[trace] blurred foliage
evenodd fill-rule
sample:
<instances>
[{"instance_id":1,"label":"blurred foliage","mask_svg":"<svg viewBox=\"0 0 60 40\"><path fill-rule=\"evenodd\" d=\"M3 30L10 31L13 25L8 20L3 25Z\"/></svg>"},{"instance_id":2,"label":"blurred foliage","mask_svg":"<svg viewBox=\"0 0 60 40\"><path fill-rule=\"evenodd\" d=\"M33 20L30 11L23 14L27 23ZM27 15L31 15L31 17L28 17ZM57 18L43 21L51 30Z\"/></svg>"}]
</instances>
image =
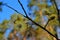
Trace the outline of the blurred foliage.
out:
<instances>
[{"instance_id":1,"label":"blurred foliage","mask_svg":"<svg viewBox=\"0 0 60 40\"><path fill-rule=\"evenodd\" d=\"M27 27L26 21L28 20L24 18L23 16L20 15L20 14L14 14L11 16L11 21L14 23L14 27L15 29L19 29L20 30L20 32L22 32L25 31ZM19 28L20 28L20 29Z\"/></svg>"},{"instance_id":2,"label":"blurred foliage","mask_svg":"<svg viewBox=\"0 0 60 40\"><path fill-rule=\"evenodd\" d=\"M14 29L19 31L19 33L20 31L23 36L25 33L29 28L27 27L33 27L33 28L30 29L29 32L31 31L33 36L34 34L36 38L36 40L54 40L54 38L45 31L39 27L35 25L34 27L32 26L35 24L31 25L33 24L29 24L30 23L28 19L27 19L21 15L16 13L12 15L10 20L4 20L0 25L0 29L2 29L0 32L1 37L0 35L0 37L1 39L7 28L8 30L9 26L10 28L9 23L14 23L12 24L14 27ZM40 0L31 0L28 5L28 7L30 7L33 12L34 11L34 15L35 17L34 21L39 24L43 26L44 28L45 24L44 23L45 21L43 17L46 16L48 20L49 19L51 18L49 17L55 16L55 19L50 21L47 26L46 29L52 33L54 36L56 33L55 29L54 31L56 25L58 25L59 24L57 20L57 13L56 15L57 12L54 4L49 6L48 5L46 0L43 0L41 3ZM35 9L35 10L32 10L32 8L35 6L37 6L38 10ZM2 5L1 1L0 4L1 5ZM33 29L35 28L36 26L36 29ZM29 22L29 23L28 23L28 22Z\"/></svg>"},{"instance_id":3,"label":"blurred foliage","mask_svg":"<svg viewBox=\"0 0 60 40\"><path fill-rule=\"evenodd\" d=\"M26 22L27 22L27 19L21 16L21 15L16 13L12 15L10 20L5 20L0 24L0 28L1 30L0 30L0 35L1 35L0 38L3 36L4 33L5 33L6 29L10 28L11 25L9 25L11 23L12 25L14 25L14 29L20 31L23 36L25 31L26 31L27 28L27 25ZM13 23L13 24L12 24Z\"/></svg>"},{"instance_id":4,"label":"blurred foliage","mask_svg":"<svg viewBox=\"0 0 60 40\"><path fill-rule=\"evenodd\" d=\"M2 11L2 8L0 8L0 11Z\"/></svg>"},{"instance_id":5,"label":"blurred foliage","mask_svg":"<svg viewBox=\"0 0 60 40\"><path fill-rule=\"evenodd\" d=\"M2 2L0 2L0 5L2 5Z\"/></svg>"}]
</instances>

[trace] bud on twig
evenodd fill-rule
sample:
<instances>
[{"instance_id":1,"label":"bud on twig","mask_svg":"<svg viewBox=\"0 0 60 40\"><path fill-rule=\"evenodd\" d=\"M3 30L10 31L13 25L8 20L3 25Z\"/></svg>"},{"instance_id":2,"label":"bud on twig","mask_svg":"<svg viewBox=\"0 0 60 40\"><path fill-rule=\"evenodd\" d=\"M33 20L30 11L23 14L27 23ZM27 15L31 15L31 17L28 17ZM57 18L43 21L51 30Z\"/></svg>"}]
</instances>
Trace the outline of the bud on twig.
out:
<instances>
[{"instance_id":1,"label":"bud on twig","mask_svg":"<svg viewBox=\"0 0 60 40\"><path fill-rule=\"evenodd\" d=\"M50 18L49 21L53 20L54 18L55 20L55 16L54 16Z\"/></svg>"}]
</instances>

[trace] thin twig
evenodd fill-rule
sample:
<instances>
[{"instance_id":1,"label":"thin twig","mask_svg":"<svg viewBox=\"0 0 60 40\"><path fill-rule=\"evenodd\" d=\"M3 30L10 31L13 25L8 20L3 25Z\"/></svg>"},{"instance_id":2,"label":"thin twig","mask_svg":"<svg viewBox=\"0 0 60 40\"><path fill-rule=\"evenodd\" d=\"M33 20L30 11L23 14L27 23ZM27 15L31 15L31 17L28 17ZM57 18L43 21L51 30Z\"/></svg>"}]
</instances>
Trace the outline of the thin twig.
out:
<instances>
[{"instance_id":1,"label":"thin twig","mask_svg":"<svg viewBox=\"0 0 60 40\"><path fill-rule=\"evenodd\" d=\"M46 28L48 24L51 20L55 19L55 16L51 16L53 17L50 17L50 20L49 18L45 26L43 27Z\"/></svg>"},{"instance_id":2,"label":"thin twig","mask_svg":"<svg viewBox=\"0 0 60 40\"><path fill-rule=\"evenodd\" d=\"M18 13L25 17L26 17L26 16L17 11L17 10L6 4L3 4L6 6Z\"/></svg>"},{"instance_id":3,"label":"thin twig","mask_svg":"<svg viewBox=\"0 0 60 40\"><path fill-rule=\"evenodd\" d=\"M58 20L60 24L60 19L59 21L60 17L59 19L59 13L60 15L58 7L55 1L55 0L54 1L54 3L56 7L57 10Z\"/></svg>"},{"instance_id":4,"label":"thin twig","mask_svg":"<svg viewBox=\"0 0 60 40\"><path fill-rule=\"evenodd\" d=\"M49 19L44 27L45 28L46 28L49 22Z\"/></svg>"},{"instance_id":5,"label":"thin twig","mask_svg":"<svg viewBox=\"0 0 60 40\"><path fill-rule=\"evenodd\" d=\"M58 20L60 24L60 19L59 21L60 18L59 17L60 13L59 15L59 10L56 2L54 1L56 0L52 1L52 0L51 1L54 6L54 3L57 10Z\"/></svg>"},{"instance_id":6,"label":"thin twig","mask_svg":"<svg viewBox=\"0 0 60 40\"><path fill-rule=\"evenodd\" d=\"M18 2L21 6L26 16L28 16L27 13L24 8L21 2L18 0Z\"/></svg>"}]
</instances>

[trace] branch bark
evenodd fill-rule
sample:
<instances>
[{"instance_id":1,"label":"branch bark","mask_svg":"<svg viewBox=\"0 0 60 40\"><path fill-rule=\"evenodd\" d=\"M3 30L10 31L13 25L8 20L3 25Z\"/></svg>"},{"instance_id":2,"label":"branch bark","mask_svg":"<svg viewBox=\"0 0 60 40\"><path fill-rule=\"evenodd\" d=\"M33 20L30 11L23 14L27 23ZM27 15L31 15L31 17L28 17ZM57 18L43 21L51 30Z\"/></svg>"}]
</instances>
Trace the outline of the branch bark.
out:
<instances>
[{"instance_id":1,"label":"branch bark","mask_svg":"<svg viewBox=\"0 0 60 40\"><path fill-rule=\"evenodd\" d=\"M15 9L5 3L6 4L2 4L9 8L13 10L19 14L20 14L25 17L26 17L26 16L22 14Z\"/></svg>"},{"instance_id":2,"label":"branch bark","mask_svg":"<svg viewBox=\"0 0 60 40\"><path fill-rule=\"evenodd\" d=\"M51 1L53 4L54 6L54 3L57 10L58 20L60 25L60 19L59 21L60 18L59 17L60 13L59 15L59 10L55 0L53 1L51 0Z\"/></svg>"},{"instance_id":3,"label":"branch bark","mask_svg":"<svg viewBox=\"0 0 60 40\"><path fill-rule=\"evenodd\" d=\"M18 0L18 2L21 6L26 16L28 16L27 13L24 8L21 2Z\"/></svg>"},{"instance_id":4,"label":"branch bark","mask_svg":"<svg viewBox=\"0 0 60 40\"><path fill-rule=\"evenodd\" d=\"M58 20L60 24L60 19L59 21L60 18L59 17L60 13L59 15L59 10L57 5L55 1L55 0L54 1L54 3L56 7L57 10Z\"/></svg>"},{"instance_id":5,"label":"branch bark","mask_svg":"<svg viewBox=\"0 0 60 40\"><path fill-rule=\"evenodd\" d=\"M26 15L25 17L22 13L21 15L33 22L34 24L38 26L44 30L49 34L57 39L58 38L46 29L37 23L32 20L32 19L28 17L26 12L24 8L25 7L22 8L24 12ZM6 4L3 4L6 6L18 13L20 14L20 12L19 12L13 8ZM21 5L20 3L21 7L23 6Z\"/></svg>"}]
</instances>

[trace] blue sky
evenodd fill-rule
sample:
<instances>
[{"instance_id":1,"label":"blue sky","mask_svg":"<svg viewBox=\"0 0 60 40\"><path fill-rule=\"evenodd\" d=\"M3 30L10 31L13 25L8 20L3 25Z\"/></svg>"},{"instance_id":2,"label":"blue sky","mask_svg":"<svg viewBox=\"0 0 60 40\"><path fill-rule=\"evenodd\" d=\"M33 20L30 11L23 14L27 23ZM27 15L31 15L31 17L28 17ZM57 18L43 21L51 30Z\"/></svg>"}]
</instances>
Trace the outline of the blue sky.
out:
<instances>
[{"instance_id":1,"label":"blue sky","mask_svg":"<svg viewBox=\"0 0 60 40\"><path fill-rule=\"evenodd\" d=\"M15 13L16 12L11 9L5 6L2 6L3 10L4 11L0 12L0 23L5 19L9 20L11 15ZM6 3L12 7L19 11L19 12L24 14L23 10L22 9L17 0L0 0L1 1L4 3ZM27 3L28 5L27 0L20 0L28 14L28 10L27 5Z\"/></svg>"}]
</instances>

